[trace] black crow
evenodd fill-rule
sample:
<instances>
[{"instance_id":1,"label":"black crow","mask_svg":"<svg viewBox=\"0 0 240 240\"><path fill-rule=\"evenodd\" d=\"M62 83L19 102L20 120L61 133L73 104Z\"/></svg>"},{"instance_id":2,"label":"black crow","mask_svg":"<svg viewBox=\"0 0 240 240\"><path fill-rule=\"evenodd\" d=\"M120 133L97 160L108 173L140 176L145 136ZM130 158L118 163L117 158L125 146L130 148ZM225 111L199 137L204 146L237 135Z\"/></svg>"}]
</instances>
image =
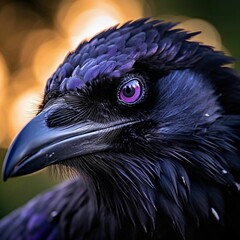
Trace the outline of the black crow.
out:
<instances>
[{"instance_id":1,"label":"black crow","mask_svg":"<svg viewBox=\"0 0 240 240\"><path fill-rule=\"evenodd\" d=\"M48 79L43 100L38 113L22 130L11 145L5 158L3 174L4 179L31 173L50 165L57 170L75 177L56 188L35 198L28 203L5 218L0 223L0 239L91 239L115 239L204 240L240 239L240 77L235 71L226 65L232 63L233 59L214 49L188 39L199 33L191 33L175 28L175 24L149 19L142 19L111 28L80 44L75 51L70 52L54 74Z\"/></svg>"}]
</instances>

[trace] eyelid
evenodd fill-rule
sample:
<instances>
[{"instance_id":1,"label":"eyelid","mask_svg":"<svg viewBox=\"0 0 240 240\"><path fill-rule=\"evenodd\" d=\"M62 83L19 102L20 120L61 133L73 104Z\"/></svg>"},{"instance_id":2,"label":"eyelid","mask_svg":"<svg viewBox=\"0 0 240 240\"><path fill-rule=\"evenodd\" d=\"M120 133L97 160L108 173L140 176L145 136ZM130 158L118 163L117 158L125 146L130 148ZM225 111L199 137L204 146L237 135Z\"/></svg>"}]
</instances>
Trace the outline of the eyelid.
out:
<instances>
[{"instance_id":1,"label":"eyelid","mask_svg":"<svg viewBox=\"0 0 240 240\"><path fill-rule=\"evenodd\" d=\"M141 74L137 73L129 73L131 74L127 74L123 77L120 85L122 86L124 84L135 79L138 80L140 80L142 84L143 82L144 84L144 78Z\"/></svg>"}]
</instances>

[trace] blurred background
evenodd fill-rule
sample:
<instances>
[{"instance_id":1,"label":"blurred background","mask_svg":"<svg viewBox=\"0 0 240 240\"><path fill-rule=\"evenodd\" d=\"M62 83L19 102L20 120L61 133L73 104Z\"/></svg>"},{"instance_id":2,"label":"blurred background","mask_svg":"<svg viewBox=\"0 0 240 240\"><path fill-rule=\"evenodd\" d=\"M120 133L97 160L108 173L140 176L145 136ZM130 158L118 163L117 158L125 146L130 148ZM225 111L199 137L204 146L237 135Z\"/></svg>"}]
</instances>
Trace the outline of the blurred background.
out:
<instances>
[{"instance_id":1,"label":"blurred background","mask_svg":"<svg viewBox=\"0 0 240 240\"><path fill-rule=\"evenodd\" d=\"M194 39L213 46L217 49L240 59L240 1L236 0L221 1L217 0L111 0L0 0L0 164L1 166L7 147L17 133L34 115L41 100L46 81L61 62L66 54L75 48L83 39L87 39L98 32L115 24L142 17L150 16L168 21L182 21L180 27L190 31L202 31L202 34ZM39 173L24 177L10 179L5 183L0 179L0 218L24 203L38 193L56 184L59 180L51 178L46 170ZM240 70L240 63L236 63L235 68Z\"/></svg>"}]
</instances>

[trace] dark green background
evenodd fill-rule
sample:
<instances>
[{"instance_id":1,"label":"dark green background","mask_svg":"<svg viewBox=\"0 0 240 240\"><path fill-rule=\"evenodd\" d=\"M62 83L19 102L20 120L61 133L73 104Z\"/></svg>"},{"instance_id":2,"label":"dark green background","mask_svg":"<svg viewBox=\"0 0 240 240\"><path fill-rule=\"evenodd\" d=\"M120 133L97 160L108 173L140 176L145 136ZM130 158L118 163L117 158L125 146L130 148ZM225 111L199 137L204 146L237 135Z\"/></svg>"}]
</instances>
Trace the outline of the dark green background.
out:
<instances>
[{"instance_id":1,"label":"dark green background","mask_svg":"<svg viewBox=\"0 0 240 240\"><path fill-rule=\"evenodd\" d=\"M206 20L215 26L222 38L223 45L227 48L232 55L238 58L240 57L240 1L236 0L229 0L227 1L219 0L157 0L148 1L152 9L153 16L157 17L163 15L169 14L179 16L177 15L182 15L194 18L200 18ZM33 196L56 183L45 171L40 173L18 178L10 179L5 183L0 179L0 217L4 216L12 210L21 205ZM24 2L26 8L29 8L44 18L49 28L53 25L53 17L55 13L55 10L60 2L55 0L34 0L16 1L14 2ZM0 150L0 162L1 164L6 150ZM0 8L6 4L13 1L6 1L0 0ZM236 63L236 68L240 70L240 63ZM9 69L13 69L13 66L9 66ZM1 50L4 55L4 49ZM4 34L4 32L0 33L0 34Z\"/></svg>"}]
</instances>

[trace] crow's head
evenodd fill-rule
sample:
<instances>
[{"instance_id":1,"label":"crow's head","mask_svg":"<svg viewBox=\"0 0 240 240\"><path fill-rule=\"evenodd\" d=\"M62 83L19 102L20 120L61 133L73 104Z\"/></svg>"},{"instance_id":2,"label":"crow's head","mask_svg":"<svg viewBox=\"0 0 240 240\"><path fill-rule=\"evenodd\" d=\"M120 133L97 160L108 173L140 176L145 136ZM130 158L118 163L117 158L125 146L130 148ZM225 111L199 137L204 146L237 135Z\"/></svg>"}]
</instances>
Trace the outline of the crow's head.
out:
<instances>
[{"instance_id":1,"label":"crow's head","mask_svg":"<svg viewBox=\"0 0 240 240\"><path fill-rule=\"evenodd\" d=\"M119 214L123 213L133 217L130 210L135 207L140 222L145 228L149 217L154 226L156 215L164 216L167 222L171 222L183 234L187 224L198 224L204 219L213 218L217 221L221 221L225 214L226 195L230 192L238 189L240 165L238 148L240 119L240 79L233 70L223 65L231 63L233 59L196 42L187 41L197 33L188 33L178 29L171 29L176 25L143 19L112 28L79 45L77 49L69 54L47 83L44 98L38 114L18 135L10 148L5 160L4 178L27 174L53 164L71 169L77 174L86 175L86 180L92 183L104 200Z\"/></svg>"}]
</instances>

